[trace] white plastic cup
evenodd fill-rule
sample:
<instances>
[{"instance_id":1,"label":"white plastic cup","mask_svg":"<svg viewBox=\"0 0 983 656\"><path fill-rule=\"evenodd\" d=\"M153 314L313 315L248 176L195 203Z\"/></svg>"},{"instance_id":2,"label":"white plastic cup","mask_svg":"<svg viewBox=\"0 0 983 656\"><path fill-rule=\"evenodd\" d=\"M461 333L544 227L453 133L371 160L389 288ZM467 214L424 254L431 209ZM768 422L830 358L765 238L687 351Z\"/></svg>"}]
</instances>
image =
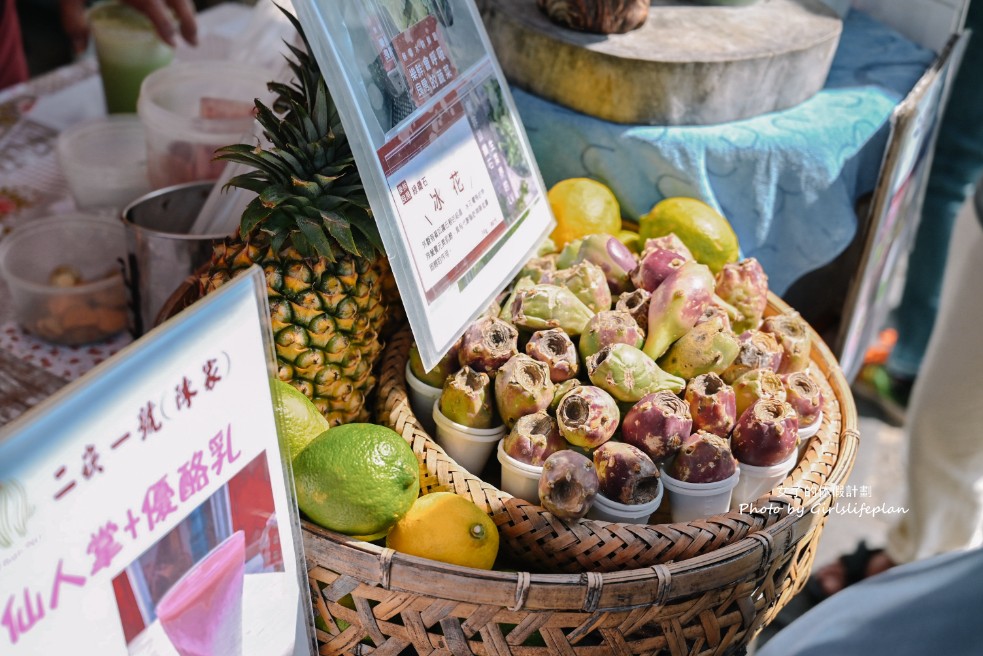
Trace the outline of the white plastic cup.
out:
<instances>
[{"instance_id":1,"label":"white plastic cup","mask_svg":"<svg viewBox=\"0 0 983 656\"><path fill-rule=\"evenodd\" d=\"M660 481L658 485L658 491L656 497L644 504L624 504L613 500L600 493L596 495L592 505L587 514L586 518L612 522L636 524L649 524L649 518L658 508L663 498L664 488Z\"/></svg>"},{"instance_id":2,"label":"white plastic cup","mask_svg":"<svg viewBox=\"0 0 983 656\"><path fill-rule=\"evenodd\" d=\"M781 482L795 466L798 461L798 453L796 450L783 462L770 466L756 466L740 463L740 478L733 492L730 506L732 510L738 510L740 505L752 503Z\"/></svg>"},{"instance_id":3,"label":"white plastic cup","mask_svg":"<svg viewBox=\"0 0 983 656\"><path fill-rule=\"evenodd\" d=\"M741 465L732 476L722 481L710 483L693 483L680 481L672 477L662 468L660 480L669 494L673 522L686 522L707 517L725 512L729 509L732 493L740 478Z\"/></svg>"},{"instance_id":4,"label":"white plastic cup","mask_svg":"<svg viewBox=\"0 0 983 656\"><path fill-rule=\"evenodd\" d=\"M432 386L423 382L413 374L408 360L405 369L405 377L407 384L407 390L411 408L417 420L430 435L434 435L435 429L435 423L433 419L433 412L434 402L439 399L443 388Z\"/></svg>"},{"instance_id":5,"label":"white plastic cup","mask_svg":"<svg viewBox=\"0 0 983 656\"><path fill-rule=\"evenodd\" d=\"M798 449L797 451L799 459L804 455L810 439L819 432L823 418L822 410L820 412L813 424L806 427L800 427L798 431L799 441Z\"/></svg>"},{"instance_id":6,"label":"white plastic cup","mask_svg":"<svg viewBox=\"0 0 983 656\"><path fill-rule=\"evenodd\" d=\"M498 459L501 464L501 489L514 497L528 501L539 505L538 484L544 467L527 464L516 459L507 454L504 449L504 438L498 442L497 455Z\"/></svg>"},{"instance_id":7,"label":"white plastic cup","mask_svg":"<svg viewBox=\"0 0 983 656\"><path fill-rule=\"evenodd\" d=\"M477 475L482 471L498 441L504 437L506 429L504 425L486 429L471 428L452 421L442 414L439 397L433 404L432 414L436 427L435 439L452 459L471 473Z\"/></svg>"},{"instance_id":8,"label":"white plastic cup","mask_svg":"<svg viewBox=\"0 0 983 656\"><path fill-rule=\"evenodd\" d=\"M150 190L147 169L146 141L142 124L135 115L118 114L94 119L77 124L60 133L57 142L58 159L77 209L84 210L111 208L118 211Z\"/></svg>"}]
</instances>

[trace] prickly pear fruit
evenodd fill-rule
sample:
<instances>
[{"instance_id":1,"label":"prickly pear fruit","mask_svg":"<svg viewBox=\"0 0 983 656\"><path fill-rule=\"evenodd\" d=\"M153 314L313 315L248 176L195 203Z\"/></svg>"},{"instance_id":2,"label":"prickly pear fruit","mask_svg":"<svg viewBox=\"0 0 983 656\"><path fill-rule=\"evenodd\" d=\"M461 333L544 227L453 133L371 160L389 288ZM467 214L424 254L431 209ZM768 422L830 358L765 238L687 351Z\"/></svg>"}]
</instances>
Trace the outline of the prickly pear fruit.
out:
<instances>
[{"instance_id":1,"label":"prickly pear fruit","mask_svg":"<svg viewBox=\"0 0 983 656\"><path fill-rule=\"evenodd\" d=\"M728 263L716 274L716 294L743 315L743 319L733 325L734 331L738 333L757 328L761 321L767 305L768 278L760 264L755 258L748 258L736 263Z\"/></svg>"},{"instance_id":2,"label":"prickly pear fruit","mask_svg":"<svg viewBox=\"0 0 983 656\"><path fill-rule=\"evenodd\" d=\"M649 306L651 296L650 292L643 289L637 289L632 291L622 293L616 301L614 309L616 310L629 312L643 332L647 331Z\"/></svg>"},{"instance_id":3,"label":"prickly pear fruit","mask_svg":"<svg viewBox=\"0 0 983 656\"><path fill-rule=\"evenodd\" d=\"M507 427L512 429L519 417L548 409L554 395L554 386L549 377L549 369L547 365L524 354L518 354L509 359L499 370L494 382L495 399L499 414Z\"/></svg>"},{"instance_id":4,"label":"prickly pear fruit","mask_svg":"<svg viewBox=\"0 0 983 656\"><path fill-rule=\"evenodd\" d=\"M663 236L646 239L640 258L644 258L646 254L654 250L659 249L671 251L675 253L682 259L686 261L696 260L692 253L682 240L674 233L671 232Z\"/></svg>"},{"instance_id":5,"label":"prickly pear fruit","mask_svg":"<svg viewBox=\"0 0 983 656\"><path fill-rule=\"evenodd\" d=\"M560 402L565 395L575 388L585 384L578 379L573 378L555 385L554 390L554 397L548 409L555 414Z\"/></svg>"},{"instance_id":6,"label":"prickly pear fruit","mask_svg":"<svg viewBox=\"0 0 983 656\"><path fill-rule=\"evenodd\" d=\"M562 398L556 410L557 421L561 435L570 443L576 446L595 448L609 440L617 430L620 417L620 412L614 397L596 386L580 386L573 389Z\"/></svg>"},{"instance_id":7,"label":"prickly pear fruit","mask_svg":"<svg viewBox=\"0 0 983 656\"><path fill-rule=\"evenodd\" d=\"M577 262L579 253L583 241L582 238L568 242L560 251L557 257L556 263L557 269L565 269L570 267Z\"/></svg>"},{"instance_id":8,"label":"prickly pear fruit","mask_svg":"<svg viewBox=\"0 0 983 656\"><path fill-rule=\"evenodd\" d=\"M764 398L786 401L786 391L778 374L766 369L755 369L744 374L735 380L732 385L735 393L738 419L756 400Z\"/></svg>"},{"instance_id":9,"label":"prickly pear fruit","mask_svg":"<svg viewBox=\"0 0 983 656\"><path fill-rule=\"evenodd\" d=\"M636 257L617 237L606 234L595 234L584 237L576 261L589 261L600 267L605 274L611 293L615 295L631 289L629 274L638 264Z\"/></svg>"},{"instance_id":10,"label":"prickly pear fruit","mask_svg":"<svg viewBox=\"0 0 983 656\"><path fill-rule=\"evenodd\" d=\"M631 272L630 278L636 289L643 289L652 292L662 284L664 280L681 267L687 260L674 251L658 248L647 250L643 258L639 262L638 266Z\"/></svg>"},{"instance_id":11,"label":"prickly pear fruit","mask_svg":"<svg viewBox=\"0 0 983 656\"><path fill-rule=\"evenodd\" d=\"M647 503L655 499L659 492L660 485L659 481L660 473L654 462L641 450L629 444L613 441L608 441L593 452L593 460L599 480L599 492L609 499L620 503L632 505Z\"/></svg>"},{"instance_id":12,"label":"prickly pear fruit","mask_svg":"<svg viewBox=\"0 0 983 656\"><path fill-rule=\"evenodd\" d=\"M458 353L460 346L460 339L451 346L434 368L429 371L424 370L418 348L415 342L410 347L409 357L410 369L414 376L425 384L438 388L442 387L446 378L456 372L460 367L458 360Z\"/></svg>"},{"instance_id":13,"label":"prickly pear fruit","mask_svg":"<svg viewBox=\"0 0 983 656\"><path fill-rule=\"evenodd\" d=\"M599 482L596 469L591 459L570 449L554 452L543 464L543 471L539 480L538 489L541 505L554 516L565 519L579 519L585 516L598 493Z\"/></svg>"},{"instance_id":14,"label":"prickly pear fruit","mask_svg":"<svg viewBox=\"0 0 983 656\"><path fill-rule=\"evenodd\" d=\"M497 316L502 320L507 322L513 325L512 310L512 306L517 294L521 291L534 287L536 283L528 276L524 276L517 278L510 292L501 304L501 309Z\"/></svg>"},{"instance_id":15,"label":"prickly pear fruit","mask_svg":"<svg viewBox=\"0 0 983 656\"><path fill-rule=\"evenodd\" d=\"M689 381L683 396L693 420L693 429L706 431L724 438L728 436L735 425L737 417L736 396L732 387L724 382L721 377L714 373L708 373L696 377Z\"/></svg>"},{"instance_id":16,"label":"prickly pear fruit","mask_svg":"<svg viewBox=\"0 0 983 656\"><path fill-rule=\"evenodd\" d=\"M783 351L773 335L756 330L748 330L738 336L740 347L737 357L721 375L725 382L731 384L742 375L754 369L765 369L777 372L780 365Z\"/></svg>"},{"instance_id":17,"label":"prickly pear fruit","mask_svg":"<svg viewBox=\"0 0 983 656\"><path fill-rule=\"evenodd\" d=\"M725 313L729 320L733 330L733 325L738 324L744 321L744 317L736 308L725 301L718 295L715 293L712 298L711 306L718 308Z\"/></svg>"},{"instance_id":18,"label":"prickly pear fruit","mask_svg":"<svg viewBox=\"0 0 983 656\"><path fill-rule=\"evenodd\" d=\"M576 348L570 337L560 329L548 329L534 332L526 344L525 351L531 357L547 364L550 372L550 380L554 383L560 383L576 376L579 366Z\"/></svg>"},{"instance_id":19,"label":"prickly pear fruit","mask_svg":"<svg viewBox=\"0 0 983 656\"><path fill-rule=\"evenodd\" d=\"M625 343L640 349L643 344L645 337L644 333L628 312L614 310L607 310L596 314L590 319L580 337L578 348L581 358L585 360L605 346L617 343Z\"/></svg>"},{"instance_id":20,"label":"prickly pear fruit","mask_svg":"<svg viewBox=\"0 0 983 656\"><path fill-rule=\"evenodd\" d=\"M612 303L612 296L604 274L600 267L588 261L577 263L570 267L551 274L550 283L566 287L589 308L594 312L609 310Z\"/></svg>"},{"instance_id":21,"label":"prickly pear fruit","mask_svg":"<svg viewBox=\"0 0 983 656\"><path fill-rule=\"evenodd\" d=\"M515 327L496 317L482 317L470 325L462 336L458 353L458 360L461 367L468 366L477 371L487 372L493 375L505 362L518 353L518 332Z\"/></svg>"},{"instance_id":22,"label":"prickly pear fruit","mask_svg":"<svg viewBox=\"0 0 983 656\"><path fill-rule=\"evenodd\" d=\"M729 316L723 308L711 303L704 311L696 323L697 326L708 321L713 321L717 322L726 329L732 331L732 329Z\"/></svg>"},{"instance_id":23,"label":"prickly pear fruit","mask_svg":"<svg viewBox=\"0 0 983 656\"><path fill-rule=\"evenodd\" d=\"M468 365L446 379L440 399L440 411L451 421L472 428L491 428L495 423L495 416L493 404L493 395L491 379L487 373L476 371Z\"/></svg>"},{"instance_id":24,"label":"prickly pear fruit","mask_svg":"<svg viewBox=\"0 0 983 656\"><path fill-rule=\"evenodd\" d=\"M777 315L766 318L762 323L760 330L774 335L783 351L782 360L778 373L784 374L804 370L809 366L811 343L810 331L808 325L797 312Z\"/></svg>"},{"instance_id":25,"label":"prickly pear fruit","mask_svg":"<svg viewBox=\"0 0 983 656\"><path fill-rule=\"evenodd\" d=\"M818 419L821 412L823 401L823 396L819 387L811 377L805 371L798 371L780 377L786 390L786 399L795 411L798 417L800 427L812 426Z\"/></svg>"},{"instance_id":26,"label":"prickly pear fruit","mask_svg":"<svg viewBox=\"0 0 983 656\"><path fill-rule=\"evenodd\" d=\"M588 375L592 383L608 392L619 401L636 402L649 393L665 390L679 393L685 385L685 381L661 370L655 362L639 349L627 344L613 344L603 348L598 352L588 358L586 363Z\"/></svg>"},{"instance_id":27,"label":"prickly pear fruit","mask_svg":"<svg viewBox=\"0 0 983 656\"><path fill-rule=\"evenodd\" d=\"M519 278L528 277L536 283L551 283L556 270L556 254L538 257L535 257L527 261L516 277Z\"/></svg>"},{"instance_id":28,"label":"prickly pear fruit","mask_svg":"<svg viewBox=\"0 0 983 656\"><path fill-rule=\"evenodd\" d=\"M685 439L667 472L672 478L681 481L695 483L708 483L722 481L732 476L735 472L738 464L726 439L704 431L697 431Z\"/></svg>"},{"instance_id":29,"label":"prickly pear fruit","mask_svg":"<svg viewBox=\"0 0 983 656\"><path fill-rule=\"evenodd\" d=\"M760 399L753 404L739 417L731 438L731 446L734 454L740 462L755 466L769 466L776 465L788 459L798 446L798 420L794 410L788 403L774 399Z\"/></svg>"},{"instance_id":30,"label":"prickly pear fruit","mask_svg":"<svg viewBox=\"0 0 983 656\"><path fill-rule=\"evenodd\" d=\"M543 411L520 417L510 432L504 439L503 448L506 454L523 463L535 466L542 466L546 459L555 452L567 448L567 444L560 434L556 421L546 412Z\"/></svg>"},{"instance_id":31,"label":"prickly pear fruit","mask_svg":"<svg viewBox=\"0 0 983 656\"><path fill-rule=\"evenodd\" d=\"M710 303L713 295L714 278L708 266L694 262L687 262L665 280L651 295L648 323L648 334L643 350L653 360L662 356L671 344L692 328Z\"/></svg>"},{"instance_id":32,"label":"prickly pear fruit","mask_svg":"<svg viewBox=\"0 0 983 656\"><path fill-rule=\"evenodd\" d=\"M512 303L511 310L512 320L515 326L531 331L553 328L560 328L569 335L580 335L593 313L593 312L568 289L557 285L535 285L530 288L518 291Z\"/></svg>"},{"instance_id":33,"label":"prickly pear fruit","mask_svg":"<svg viewBox=\"0 0 983 656\"><path fill-rule=\"evenodd\" d=\"M557 254L557 248L555 242L549 237L545 237L540 243L536 255L540 257L550 254Z\"/></svg>"},{"instance_id":34,"label":"prickly pear fruit","mask_svg":"<svg viewBox=\"0 0 983 656\"><path fill-rule=\"evenodd\" d=\"M726 317L717 315L696 325L671 345L664 355L657 362L667 372L688 380L704 373L721 373L732 363L739 353L740 347L737 336L726 327Z\"/></svg>"},{"instance_id":35,"label":"prickly pear fruit","mask_svg":"<svg viewBox=\"0 0 983 656\"><path fill-rule=\"evenodd\" d=\"M677 452L685 438L691 434L693 423L689 407L672 392L664 391L646 395L627 412L622 423L622 440L642 450L654 461L659 462L666 460Z\"/></svg>"}]
</instances>

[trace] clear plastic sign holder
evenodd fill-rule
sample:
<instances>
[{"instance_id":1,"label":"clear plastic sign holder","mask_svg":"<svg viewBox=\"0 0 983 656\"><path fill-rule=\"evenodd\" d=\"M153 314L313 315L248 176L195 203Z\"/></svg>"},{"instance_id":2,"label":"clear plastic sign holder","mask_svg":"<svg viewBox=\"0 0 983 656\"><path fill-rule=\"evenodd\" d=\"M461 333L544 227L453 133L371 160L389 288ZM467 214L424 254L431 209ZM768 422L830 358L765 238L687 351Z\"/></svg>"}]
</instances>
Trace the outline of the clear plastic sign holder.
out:
<instances>
[{"instance_id":1,"label":"clear plastic sign holder","mask_svg":"<svg viewBox=\"0 0 983 656\"><path fill-rule=\"evenodd\" d=\"M313 616L289 461L282 453L270 382L275 370L264 275L256 267L161 326L0 430L0 654L28 655L64 653L67 644L79 645L85 653L129 656L202 654L289 656L314 653Z\"/></svg>"},{"instance_id":2,"label":"clear plastic sign holder","mask_svg":"<svg viewBox=\"0 0 983 656\"><path fill-rule=\"evenodd\" d=\"M434 366L472 320L486 308L554 226L543 183L509 90L472 0L315 0L296 4L297 13L342 118L425 368Z\"/></svg>"}]
</instances>

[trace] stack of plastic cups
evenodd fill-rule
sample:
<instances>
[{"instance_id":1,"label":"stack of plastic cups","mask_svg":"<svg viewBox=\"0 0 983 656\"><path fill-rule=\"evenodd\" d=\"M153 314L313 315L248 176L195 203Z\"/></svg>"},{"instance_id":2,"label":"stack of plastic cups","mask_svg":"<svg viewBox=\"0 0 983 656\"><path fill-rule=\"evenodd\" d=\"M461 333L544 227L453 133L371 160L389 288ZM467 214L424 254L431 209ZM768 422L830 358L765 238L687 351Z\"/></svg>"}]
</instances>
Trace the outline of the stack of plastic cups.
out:
<instances>
[{"instance_id":1,"label":"stack of plastic cups","mask_svg":"<svg viewBox=\"0 0 983 656\"><path fill-rule=\"evenodd\" d=\"M469 472L475 475L479 475L487 462L497 442L503 438L506 430L504 425L485 429L472 428L451 421L440 411L440 398L433 403L432 414L436 427L435 439L446 453Z\"/></svg>"},{"instance_id":2,"label":"stack of plastic cups","mask_svg":"<svg viewBox=\"0 0 983 656\"><path fill-rule=\"evenodd\" d=\"M733 491L740 478L741 467L739 465L734 474L728 478L721 481L709 483L693 483L680 481L667 474L663 467L661 481L669 495L673 522L686 522L707 517L728 511Z\"/></svg>"},{"instance_id":3,"label":"stack of plastic cups","mask_svg":"<svg viewBox=\"0 0 983 656\"><path fill-rule=\"evenodd\" d=\"M542 473L543 467L528 464L511 457L504 450L504 438L498 442L497 455L498 459L501 464L501 489L514 497L539 504L538 485Z\"/></svg>"},{"instance_id":4,"label":"stack of plastic cups","mask_svg":"<svg viewBox=\"0 0 983 656\"><path fill-rule=\"evenodd\" d=\"M592 519L613 522L635 524L648 524L650 516L658 509L663 497L664 488L660 481L656 496L648 502L641 504L624 504L613 500L600 493L596 495L593 503L587 514L587 518Z\"/></svg>"},{"instance_id":5,"label":"stack of plastic cups","mask_svg":"<svg viewBox=\"0 0 983 656\"><path fill-rule=\"evenodd\" d=\"M795 466L798 461L798 451L796 450L785 460L775 465L767 466L754 466L744 463L740 463L740 478L733 492L730 506L731 510L741 510L743 504L745 508L781 482Z\"/></svg>"},{"instance_id":6,"label":"stack of plastic cups","mask_svg":"<svg viewBox=\"0 0 983 656\"><path fill-rule=\"evenodd\" d=\"M413 373L408 361L405 368L405 376L409 401L414 414L428 434L433 435L436 427L433 418L433 410L434 404L439 398L442 392L442 388L432 386L418 379Z\"/></svg>"}]
</instances>

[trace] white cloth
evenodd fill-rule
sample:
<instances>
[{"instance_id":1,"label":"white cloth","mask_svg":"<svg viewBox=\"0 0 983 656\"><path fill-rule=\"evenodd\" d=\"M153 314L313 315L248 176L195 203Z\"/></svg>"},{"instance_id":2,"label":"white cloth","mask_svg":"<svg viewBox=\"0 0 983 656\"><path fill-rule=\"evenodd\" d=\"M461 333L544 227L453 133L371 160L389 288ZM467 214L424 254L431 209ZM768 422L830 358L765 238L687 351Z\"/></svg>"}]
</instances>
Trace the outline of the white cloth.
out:
<instances>
[{"instance_id":1,"label":"white cloth","mask_svg":"<svg viewBox=\"0 0 983 656\"><path fill-rule=\"evenodd\" d=\"M909 402L907 427L909 450L907 472L907 511L889 531L886 552L895 562L904 563L951 551L971 548L983 544L983 346L980 342L980 329L983 324L983 288L979 267L983 260L983 232L978 216L983 200L983 186L978 186L976 196L965 203L957 219L950 244L939 312L926 354Z\"/></svg>"}]
</instances>

